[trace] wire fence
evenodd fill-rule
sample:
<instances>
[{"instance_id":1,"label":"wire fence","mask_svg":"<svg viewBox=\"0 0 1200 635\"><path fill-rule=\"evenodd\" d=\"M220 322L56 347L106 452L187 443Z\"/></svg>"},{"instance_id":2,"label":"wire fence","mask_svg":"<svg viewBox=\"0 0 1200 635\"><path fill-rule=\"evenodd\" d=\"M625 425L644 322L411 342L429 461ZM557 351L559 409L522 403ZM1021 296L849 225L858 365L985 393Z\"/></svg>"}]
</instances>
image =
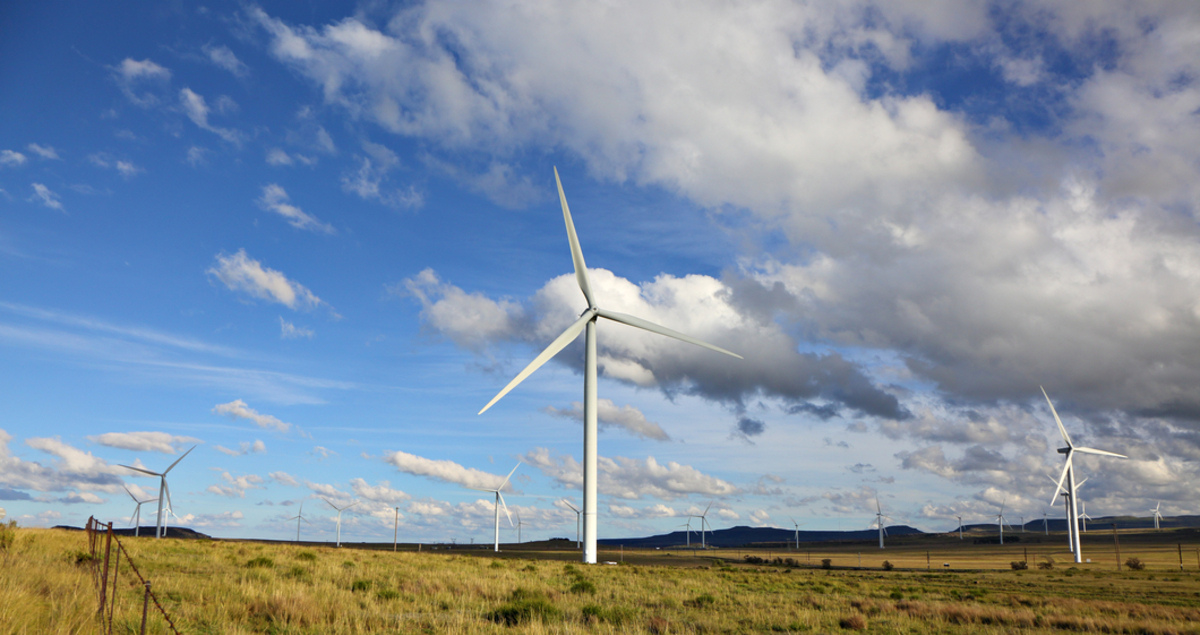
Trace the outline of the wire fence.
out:
<instances>
[{"instance_id":1,"label":"wire fence","mask_svg":"<svg viewBox=\"0 0 1200 635\"><path fill-rule=\"evenodd\" d=\"M107 634L113 633L113 618L118 609L118 589L117 585L124 553L124 563L141 584L144 589L141 610L140 634L145 635L151 602L161 615L172 633L181 635L170 616L160 603L151 588L151 582L142 575L131 556L114 532L111 522L104 524L90 516L86 528L86 533L93 579L98 595L98 615L101 620L103 632Z\"/></svg>"}]
</instances>

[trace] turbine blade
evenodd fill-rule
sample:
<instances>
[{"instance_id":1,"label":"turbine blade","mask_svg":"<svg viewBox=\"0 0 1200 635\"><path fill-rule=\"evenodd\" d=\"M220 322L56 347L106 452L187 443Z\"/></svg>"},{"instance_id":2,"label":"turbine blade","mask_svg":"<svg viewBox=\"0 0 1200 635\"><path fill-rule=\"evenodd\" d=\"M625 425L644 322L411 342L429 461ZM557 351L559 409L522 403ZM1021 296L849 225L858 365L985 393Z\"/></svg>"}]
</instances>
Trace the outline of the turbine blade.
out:
<instances>
[{"instance_id":1,"label":"turbine blade","mask_svg":"<svg viewBox=\"0 0 1200 635\"><path fill-rule=\"evenodd\" d=\"M165 470L164 469L163 475L167 474L173 468L181 461L192 451L197 447L195 445L186 452L181 456Z\"/></svg>"},{"instance_id":2,"label":"turbine blade","mask_svg":"<svg viewBox=\"0 0 1200 635\"><path fill-rule=\"evenodd\" d=\"M512 517L500 492L496 491L495 493L508 519L510 526L514 526L513 524Z\"/></svg>"},{"instance_id":3,"label":"turbine blade","mask_svg":"<svg viewBox=\"0 0 1200 635\"><path fill-rule=\"evenodd\" d=\"M710 501L709 505L706 508L704 514L701 515L702 518L705 518L712 505L714 501Z\"/></svg>"},{"instance_id":4,"label":"turbine blade","mask_svg":"<svg viewBox=\"0 0 1200 635\"><path fill-rule=\"evenodd\" d=\"M596 314L593 308L586 312L574 323L569 327L532 361L502 390L476 414L481 414L487 410L521 382L564 348L577 337L584 329L587 323L594 318Z\"/></svg>"},{"instance_id":5,"label":"turbine blade","mask_svg":"<svg viewBox=\"0 0 1200 635\"><path fill-rule=\"evenodd\" d=\"M1059 430L1062 437L1069 447L1071 447L1072 443L1069 436L1058 415L1051 401L1043 387L1039 386L1041 389L1049 405Z\"/></svg>"},{"instance_id":6,"label":"turbine blade","mask_svg":"<svg viewBox=\"0 0 1200 635\"><path fill-rule=\"evenodd\" d=\"M596 313L604 318L635 327L699 346L740 359L744 359L742 356L698 339L639 318L629 315L601 309L595 309Z\"/></svg>"},{"instance_id":7,"label":"turbine blade","mask_svg":"<svg viewBox=\"0 0 1200 635\"><path fill-rule=\"evenodd\" d=\"M161 474L144 469L126 465L118 464L119 466L149 475L156 476L162 476Z\"/></svg>"},{"instance_id":8,"label":"turbine blade","mask_svg":"<svg viewBox=\"0 0 1200 635\"><path fill-rule=\"evenodd\" d=\"M567 202L556 167L554 171L557 188L563 213L577 282L590 308L595 308L595 303L587 275L587 269Z\"/></svg>"},{"instance_id":9,"label":"turbine blade","mask_svg":"<svg viewBox=\"0 0 1200 635\"><path fill-rule=\"evenodd\" d=\"M1127 456L1112 452L1086 447L1073 448L1077 452L1099 455L1110 456L1121 458L1128 458Z\"/></svg>"},{"instance_id":10,"label":"turbine blade","mask_svg":"<svg viewBox=\"0 0 1200 635\"><path fill-rule=\"evenodd\" d=\"M166 481L163 475L163 488L165 495L168 510L169 509L173 509L173 505L172 500L170 494L169 485Z\"/></svg>"},{"instance_id":11,"label":"turbine blade","mask_svg":"<svg viewBox=\"0 0 1200 635\"><path fill-rule=\"evenodd\" d=\"M341 511L340 509L326 498L324 497L320 497L321 499L325 501L328 505L336 510Z\"/></svg>"},{"instance_id":12,"label":"turbine blade","mask_svg":"<svg viewBox=\"0 0 1200 635\"><path fill-rule=\"evenodd\" d=\"M510 472L501 484L497 489L498 490L502 489L508 484L509 480L522 463L519 461Z\"/></svg>"},{"instance_id":13,"label":"turbine blade","mask_svg":"<svg viewBox=\"0 0 1200 635\"><path fill-rule=\"evenodd\" d=\"M577 513L579 512L579 509L578 509L568 501L564 499L561 501Z\"/></svg>"},{"instance_id":14,"label":"turbine blade","mask_svg":"<svg viewBox=\"0 0 1200 635\"><path fill-rule=\"evenodd\" d=\"M1072 465L1071 456L1069 452L1060 477L1056 483L1056 489L1049 504L1053 505L1058 496L1060 491L1066 492L1064 491L1063 484ZM1071 491L1066 493L1071 494Z\"/></svg>"},{"instance_id":15,"label":"turbine blade","mask_svg":"<svg viewBox=\"0 0 1200 635\"><path fill-rule=\"evenodd\" d=\"M123 488L127 493L135 502L136 503L141 503L137 499L130 491L127 487L123 485Z\"/></svg>"}]
</instances>

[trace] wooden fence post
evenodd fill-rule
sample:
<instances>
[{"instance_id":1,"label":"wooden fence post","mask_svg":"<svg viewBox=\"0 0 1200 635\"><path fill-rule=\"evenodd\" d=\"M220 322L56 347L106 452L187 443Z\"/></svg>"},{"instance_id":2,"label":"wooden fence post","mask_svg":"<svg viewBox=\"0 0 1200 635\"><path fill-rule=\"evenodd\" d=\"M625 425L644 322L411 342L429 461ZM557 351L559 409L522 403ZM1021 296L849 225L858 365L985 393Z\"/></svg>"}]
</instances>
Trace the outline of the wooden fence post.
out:
<instances>
[{"instance_id":1,"label":"wooden fence post","mask_svg":"<svg viewBox=\"0 0 1200 635\"><path fill-rule=\"evenodd\" d=\"M1113 531L1115 550L1116 548L1117 567L1118 571L1121 571L1121 558L1119 548L1119 540L1117 532L1117 523L1112 524Z\"/></svg>"},{"instance_id":2,"label":"wooden fence post","mask_svg":"<svg viewBox=\"0 0 1200 635\"><path fill-rule=\"evenodd\" d=\"M142 620L140 634L145 635L148 610L148 606L151 590L151 583L147 580L145 583L145 589Z\"/></svg>"},{"instance_id":3,"label":"wooden fence post","mask_svg":"<svg viewBox=\"0 0 1200 635\"><path fill-rule=\"evenodd\" d=\"M98 612L103 617L106 601L107 582L112 536L112 523L108 522L108 527L105 552L104 556L101 579L99 605Z\"/></svg>"}]
</instances>

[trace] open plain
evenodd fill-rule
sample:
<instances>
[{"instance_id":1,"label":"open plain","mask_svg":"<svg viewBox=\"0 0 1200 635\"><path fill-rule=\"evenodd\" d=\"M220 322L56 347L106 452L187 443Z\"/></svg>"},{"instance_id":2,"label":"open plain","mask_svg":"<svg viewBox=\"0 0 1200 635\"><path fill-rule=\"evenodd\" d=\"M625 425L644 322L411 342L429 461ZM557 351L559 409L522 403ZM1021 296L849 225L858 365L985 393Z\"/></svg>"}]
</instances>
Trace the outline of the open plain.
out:
<instances>
[{"instance_id":1,"label":"open plain","mask_svg":"<svg viewBox=\"0 0 1200 635\"><path fill-rule=\"evenodd\" d=\"M600 559L617 564L584 566L567 540L509 546L499 555L480 548L404 545L393 554L391 544L331 546L247 541L120 538L181 633L507 633L788 633L860 630L885 633L1008 632L1200 633L1200 539L1193 530L1121 533L1121 559L1138 558L1144 570L1118 569L1112 532L1090 531L1083 545L1091 563L1070 563L1063 535L1030 535L1000 547L941 534L912 537L882 551L867 543L813 544L814 548L688 551L601 548ZM0 561L0 624L4 633L103 633L84 532L21 528ZM137 633L141 623L142 587L125 568L118 579L112 633ZM166 625L151 608L148 632L166 632ZM1013 569L1028 554L1028 569Z\"/></svg>"}]
</instances>

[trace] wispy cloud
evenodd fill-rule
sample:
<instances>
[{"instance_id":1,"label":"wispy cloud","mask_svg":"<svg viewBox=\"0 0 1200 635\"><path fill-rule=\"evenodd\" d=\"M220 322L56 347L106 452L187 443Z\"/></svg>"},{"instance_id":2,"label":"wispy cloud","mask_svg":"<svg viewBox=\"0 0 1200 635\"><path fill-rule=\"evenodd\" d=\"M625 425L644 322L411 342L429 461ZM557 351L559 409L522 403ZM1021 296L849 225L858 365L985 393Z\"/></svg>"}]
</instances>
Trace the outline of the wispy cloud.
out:
<instances>
[{"instance_id":1,"label":"wispy cloud","mask_svg":"<svg viewBox=\"0 0 1200 635\"><path fill-rule=\"evenodd\" d=\"M498 487L504 480L504 476L495 475L472 468L468 468L452 461L430 459L399 451L385 454L384 460L403 472L478 489L489 489ZM512 485L511 481L505 486L509 489Z\"/></svg>"},{"instance_id":2,"label":"wispy cloud","mask_svg":"<svg viewBox=\"0 0 1200 635\"><path fill-rule=\"evenodd\" d=\"M671 439L659 424L647 420L644 414L634 406L628 405L619 407L611 400L602 398L597 401L597 419L600 427L615 427L623 429L639 437L662 441L667 441ZM583 418L583 402L573 402L569 409L559 409L552 406L545 407L543 411L554 416L569 418L581 422Z\"/></svg>"},{"instance_id":3,"label":"wispy cloud","mask_svg":"<svg viewBox=\"0 0 1200 635\"><path fill-rule=\"evenodd\" d=\"M262 414L251 408L243 401L239 399L228 403L216 405L212 410L213 413L228 416L232 419L242 419L249 420L257 426L264 429L273 429L285 434L292 428L292 424L283 421L271 415Z\"/></svg>"},{"instance_id":4,"label":"wispy cloud","mask_svg":"<svg viewBox=\"0 0 1200 635\"><path fill-rule=\"evenodd\" d=\"M210 109L204 97L185 87L179 93L180 105L184 113L197 127L215 134L231 144L240 146L242 141L240 132L232 129L217 127L209 122Z\"/></svg>"},{"instance_id":5,"label":"wispy cloud","mask_svg":"<svg viewBox=\"0 0 1200 635\"><path fill-rule=\"evenodd\" d=\"M49 189L48 187L41 183L33 182L32 186L34 193L30 200L40 203L46 207L60 211L65 211L58 194Z\"/></svg>"},{"instance_id":6,"label":"wispy cloud","mask_svg":"<svg viewBox=\"0 0 1200 635\"><path fill-rule=\"evenodd\" d=\"M279 318L281 329L281 339L296 339L303 338L310 339L314 337L315 333L312 329L304 327L298 327L292 323L287 321L281 316Z\"/></svg>"},{"instance_id":7,"label":"wispy cloud","mask_svg":"<svg viewBox=\"0 0 1200 635\"><path fill-rule=\"evenodd\" d=\"M19 152L7 149L3 150L0 150L0 168L9 168L22 166L28 161L25 155Z\"/></svg>"},{"instance_id":8,"label":"wispy cloud","mask_svg":"<svg viewBox=\"0 0 1200 635\"><path fill-rule=\"evenodd\" d=\"M213 446L213 449L229 456L240 456L250 454L258 454L266 452L266 448L265 443L260 440L256 440L253 442L240 442L238 449L233 449L220 445Z\"/></svg>"},{"instance_id":9,"label":"wispy cloud","mask_svg":"<svg viewBox=\"0 0 1200 635\"><path fill-rule=\"evenodd\" d=\"M86 437L92 442L109 447L139 451L151 451L169 454L175 454L179 452L179 445L200 443L200 440L192 437L172 435L167 433L154 431L143 431L144 432L108 433Z\"/></svg>"},{"instance_id":10,"label":"wispy cloud","mask_svg":"<svg viewBox=\"0 0 1200 635\"><path fill-rule=\"evenodd\" d=\"M298 229L328 234L335 234L336 230L330 225L320 221L289 202L289 197L285 189L277 184L269 184L263 187L262 194L257 201L262 209L273 212L285 218L289 224Z\"/></svg>"},{"instance_id":11,"label":"wispy cloud","mask_svg":"<svg viewBox=\"0 0 1200 635\"><path fill-rule=\"evenodd\" d=\"M208 269L207 273L220 281L232 291L244 293L253 297L278 303L293 309L311 309L326 304L302 284L289 280L283 273L263 266L260 262L249 257L243 248L231 255L219 254L216 258L216 264Z\"/></svg>"},{"instance_id":12,"label":"wispy cloud","mask_svg":"<svg viewBox=\"0 0 1200 635\"><path fill-rule=\"evenodd\" d=\"M205 55L210 62L240 78L243 78L249 75L249 67L244 63L225 45L215 46L211 44L205 44L202 48Z\"/></svg>"},{"instance_id":13,"label":"wispy cloud","mask_svg":"<svg viewBox=\"0 0 1200 635\"><path fill-rule=\"evenodd\" d=\"M125 58L119 65L111 69L117 84L122 92L131 103L144 108L156 105L160 102L159 92L169 81L172 73L167 69L148 59L138 61L131 58Z\"/></svg>"},{"instance_id":14,"label":"wispy cloud","mask_svg":"<svg viewBox=\"0 0 1200 635\"><path fill-rule=\"evenodd\" d=\"M31 152L46 160L61 160L56 150L51 146L45 146L35 143L29 143L26 147ZM2 159L0 159L0 163L3 163Z\"/></svg>"}]
</instances>

